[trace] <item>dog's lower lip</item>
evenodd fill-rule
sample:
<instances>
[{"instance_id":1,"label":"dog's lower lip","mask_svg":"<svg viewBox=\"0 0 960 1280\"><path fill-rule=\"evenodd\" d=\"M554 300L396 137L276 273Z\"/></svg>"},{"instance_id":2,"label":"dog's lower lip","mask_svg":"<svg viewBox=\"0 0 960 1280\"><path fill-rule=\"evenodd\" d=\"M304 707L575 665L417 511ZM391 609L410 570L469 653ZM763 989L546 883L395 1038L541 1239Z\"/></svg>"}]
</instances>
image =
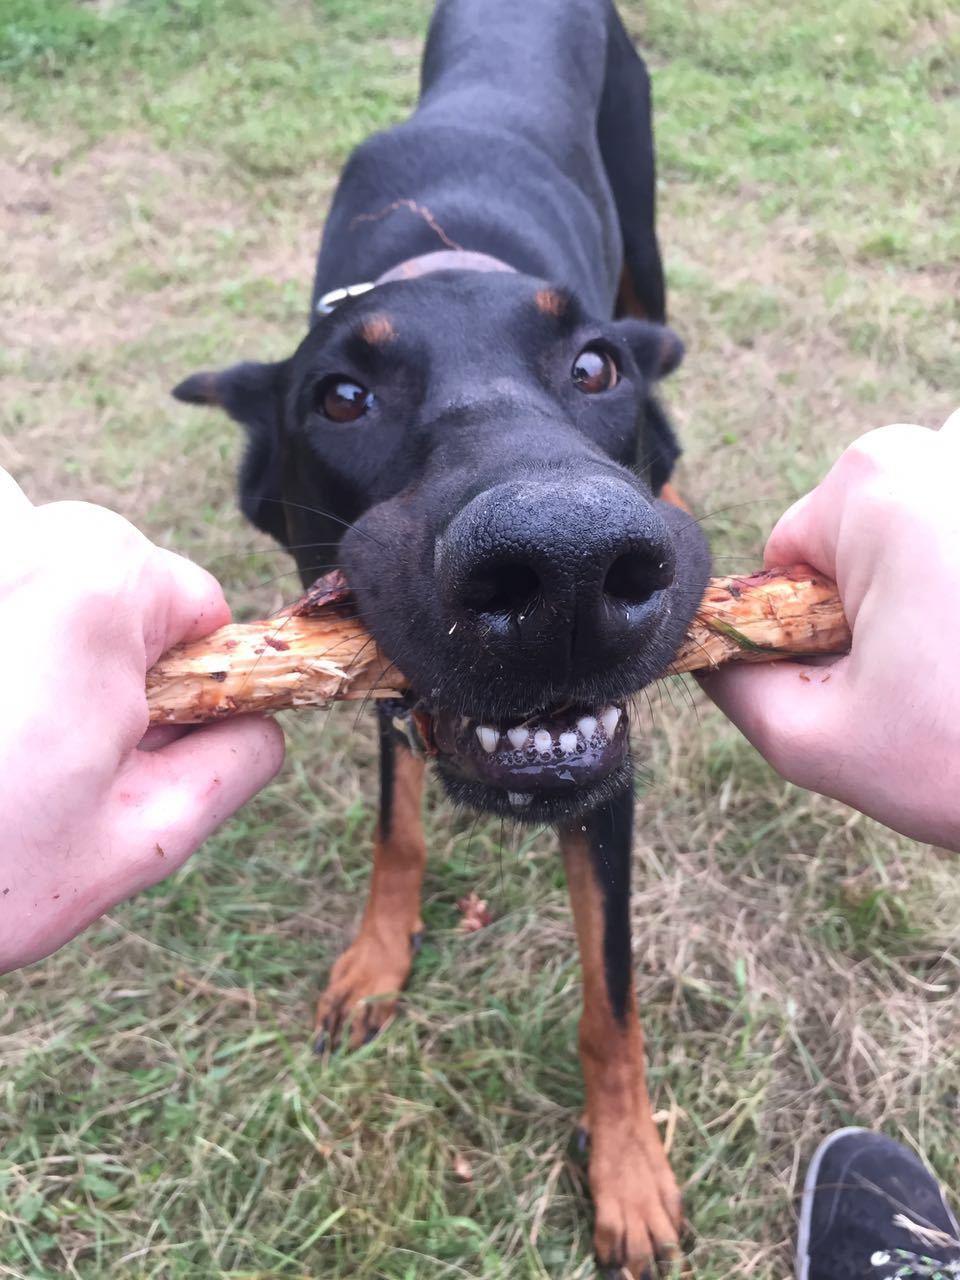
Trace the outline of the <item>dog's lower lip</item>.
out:
<instances>
[{"instance_id":1,"label":"dog's lower lip","mask_svg":"<svg viewBox=\"0 0 960 1280\"><path fill-rule=\"evenodd\" d=\"M445 769L468 781L495 788L504 793L511 809L518 813L526 811L537 797L556 796L594 785L622 765L627 755L627 717L623 706L612 703L597 707L569 706L518 719L497 722L487 719L479 721L440 710L433 712L432 737Z\"/></svg>"}]
</instances>

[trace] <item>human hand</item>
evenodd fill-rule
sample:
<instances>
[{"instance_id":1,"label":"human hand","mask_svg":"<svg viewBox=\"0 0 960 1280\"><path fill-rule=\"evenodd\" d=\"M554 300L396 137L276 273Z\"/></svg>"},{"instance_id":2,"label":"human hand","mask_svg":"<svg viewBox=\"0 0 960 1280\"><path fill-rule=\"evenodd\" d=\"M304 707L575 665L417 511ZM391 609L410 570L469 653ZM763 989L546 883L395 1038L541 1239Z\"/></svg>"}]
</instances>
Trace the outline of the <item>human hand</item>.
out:
<instances>
[{"instance_id":1,"label":"human hand","mask_svg":"<svg viewBox=\"0 0 960 1280\"><path fill-rule=\"evenodd\" d=\"M788 781L843 801L908 836L960 851L960 665L955 658L960 628L960 410L938 432L911 425L891 425L868 433L847 449L820 485L788 510L773 530L764 553L767 568L804 562L836 581L853 637L850 655L813 664L791 662L731 666L701 679L703 688L767 759Z\"/></svg>"},{"instance_id":2,"label":"human hand","mask_svg":"<svg viewBox=\"0 0 960 1280\"><path fill-rule=\"evenodd\" d=\"M283 760L283 737L274 721L251 717L189 731L148 731L145 672L171 644L202 637L230 619L219 584L196 564L155 546L123 518L100 507L69 501L34 507L7 473L0 470L0 851L0 972L34 961L55 950L120 901L171 874L229 816L271 779Z\"/></svg>"}]
</instances>

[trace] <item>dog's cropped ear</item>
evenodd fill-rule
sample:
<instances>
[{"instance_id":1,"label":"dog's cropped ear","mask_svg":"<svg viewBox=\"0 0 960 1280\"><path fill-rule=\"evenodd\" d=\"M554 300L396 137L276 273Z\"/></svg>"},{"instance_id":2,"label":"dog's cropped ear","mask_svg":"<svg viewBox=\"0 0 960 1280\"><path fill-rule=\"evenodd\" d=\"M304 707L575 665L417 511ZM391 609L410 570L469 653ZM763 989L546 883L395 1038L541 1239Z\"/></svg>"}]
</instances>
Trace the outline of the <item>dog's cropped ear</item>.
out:
<instances>
[{"instance_id":1,"label":"dog's cropped ear","mask_svg":"<svg viewBox=\"0 0 960 1280\"><path fill-rule=\"evenodd\" d=\"M246 362L218 372L201 372L190 376L173 389L174 397L186 403L219 406L244 427L248 441L239 476L240 506L246 517L259 528L285 545L286 533L281 495L280 418L285 390L287 362L269 363Z\"/></svg>"},{"instance_id":2,"label":"dog's cropped ear","mask_svg":"<svg viewBox=\"0 0 960 1280\"><path fill-rule=\"evenodd\" d=\"M630 319L618 322L617 328L630 349L643 375L651 381L657 381L673 373L683 360L685 349L682 341L675 331L666 326L641 320Z\"/></svg>"}]
</instances>

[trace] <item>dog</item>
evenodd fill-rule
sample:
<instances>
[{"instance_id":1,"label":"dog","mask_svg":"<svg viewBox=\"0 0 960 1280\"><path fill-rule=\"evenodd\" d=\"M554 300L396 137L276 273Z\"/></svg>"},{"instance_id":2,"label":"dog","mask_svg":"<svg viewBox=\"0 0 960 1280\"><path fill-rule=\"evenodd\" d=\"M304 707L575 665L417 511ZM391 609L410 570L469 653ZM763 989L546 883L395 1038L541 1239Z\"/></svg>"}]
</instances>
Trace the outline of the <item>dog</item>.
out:
<instances>
[{"instance_id":1,"label":"dog","mask_svg":"<svg viewBox=\"0 0 960 1280\"><path fill-rule=\"evenodd\" d=\"M240 473L240 501L246 517L292 552L305 585L335 566L345 571L364 623L408 679L414 694L381 714L381 794L371 889L357 938L336 963L318 1009L318 1046L364 1043L392 1015L421 935L420 892L426 854L419 814L425 759L409 745L419 738L454 802L559 831L583 970L583 1012L579 1033L598 1262L637 1278L677 1253L682 1201L651 1114L632 971L629 910L633 802L626 702L666 670L703 595L710 558L697 522L666 498L679 447L655 389L683 358L683 343L666 324L664 279L655 228L655 182L649 77L610 0L440 0L426 40L419 102L410 119L360 144L343 170L321 238L307 335L289 359L191 375L173 391L184 402L219 406L245 427L248 442Z\"/></svg>"}]
</instances>

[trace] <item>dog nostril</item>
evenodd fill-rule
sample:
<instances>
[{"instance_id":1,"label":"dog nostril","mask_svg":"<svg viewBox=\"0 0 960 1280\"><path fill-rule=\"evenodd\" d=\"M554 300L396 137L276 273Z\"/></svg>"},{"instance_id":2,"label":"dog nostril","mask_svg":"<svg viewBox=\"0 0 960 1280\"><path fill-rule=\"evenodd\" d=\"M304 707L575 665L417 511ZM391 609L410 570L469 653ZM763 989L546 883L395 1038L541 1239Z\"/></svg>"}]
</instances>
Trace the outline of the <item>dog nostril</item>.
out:
<instances>
[{"instance_id":1,"label":"dog nostril","mask_svg":"<svg viewBox=\"0 0 960 1280\"><path fill-rule=\"evenodd\" d=\"M629 604L643 604L656 592L670 585L673 575L667 562L660 562L636 551L630 551L622 554L614 560L607 571L603 589L606 595Z\"/></svg>"},{"instance_id":2,"label":"dog nostril","mask_svg":"<svg viewBox=\"0 0 960 1280\"><path fill-rule=\"evenodd\" d=\"M467 580L461 595L462 604L475 612L494 614L522 614L541 592L541 581L535 570L526 565L514 562L475 570Z\"/></svg>"}]
</instances>

